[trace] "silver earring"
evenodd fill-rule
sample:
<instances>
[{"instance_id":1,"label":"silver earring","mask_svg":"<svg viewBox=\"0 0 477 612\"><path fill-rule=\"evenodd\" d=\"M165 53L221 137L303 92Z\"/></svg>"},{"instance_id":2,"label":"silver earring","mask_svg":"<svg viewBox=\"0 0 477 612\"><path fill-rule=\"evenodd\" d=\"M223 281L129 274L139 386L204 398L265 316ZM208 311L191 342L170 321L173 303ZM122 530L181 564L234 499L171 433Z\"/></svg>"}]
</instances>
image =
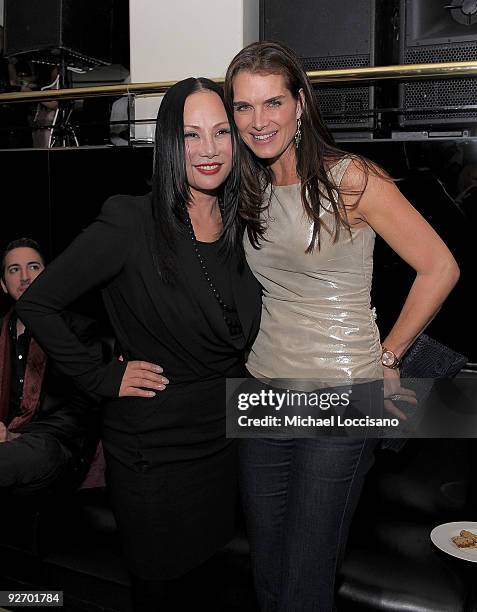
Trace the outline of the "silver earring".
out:
<instances>
[{"instance_id":1,"label":"silver earring","mask_svg":"<svg viewBox=\"0 0 477 612\"><path fill-rule=\"evenodd\" d=\"M295 143L296 148L298 149L302 138L301 123L301 118L300 116L297 120L297 129L294 137Z\"/></svg>"}]
</instances>

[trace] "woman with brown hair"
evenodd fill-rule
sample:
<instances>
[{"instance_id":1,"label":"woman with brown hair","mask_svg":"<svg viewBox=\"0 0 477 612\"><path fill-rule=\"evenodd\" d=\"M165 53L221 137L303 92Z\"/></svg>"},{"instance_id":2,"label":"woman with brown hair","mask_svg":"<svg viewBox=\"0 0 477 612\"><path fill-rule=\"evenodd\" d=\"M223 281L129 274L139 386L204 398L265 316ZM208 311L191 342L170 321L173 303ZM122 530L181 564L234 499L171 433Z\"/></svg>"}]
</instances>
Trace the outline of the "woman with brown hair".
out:
<instances>
[{"instance_id":1,"label":"woman with brown hair","mask_svg":"<svg viewBox=\"0 0 477 612\"><path fill-rule=\"evenodd\" d=\"M232 61L226 74L225 93L246 149L242 159L243 192L241 214L246 223L245 251L249 265L263 287L261 327L246 364L254 378L319 379L341 384L383 378L390 395L398 393L413 403L412 393L400 387L399 363L404 353L435 315L460 276L456 262L441 239L399 191L385 172L364 158L337 149L319 114L310 83L295 54L283 45L264 41L247 46ZM365 475L372 464L375 441L366 438L366 431L362 438L243 439L241 446L241 480L257 591L262 610L324 612L333 609L335 576ZM376 232L417 272L396 324L381 344L370 303L373 246ZM403 416L388 398L384 403L391 412Z\"/></svg>"}]
</instances>

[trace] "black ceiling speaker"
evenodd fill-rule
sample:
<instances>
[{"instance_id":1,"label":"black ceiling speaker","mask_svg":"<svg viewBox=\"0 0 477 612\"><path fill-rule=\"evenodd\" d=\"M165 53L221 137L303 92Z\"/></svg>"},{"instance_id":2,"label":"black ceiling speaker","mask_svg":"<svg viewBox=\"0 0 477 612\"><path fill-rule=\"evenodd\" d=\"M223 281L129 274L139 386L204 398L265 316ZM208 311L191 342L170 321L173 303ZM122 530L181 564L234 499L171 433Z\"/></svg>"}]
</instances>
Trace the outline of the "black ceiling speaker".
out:
<instances>
[{"instance_id":1,"label":"black ceiling speaker","mask_svg":"<svg viewBox=\"0 0 477 612\"><path fill-rule=\"evenodd\" d=\"M113 0L5 0L5 56L23 56L28 59L56 63L62 58L70 65L81 67L111 64Z\"/></svg>"},{"instance_id":2,"label":"black ceiling speaker","mask_svg":"<svg viewBox=\"0 0 477 612\"><path fill-rule=\"evenodd\" d=\"M477 60L477 0L400 0L400 26L401 35L399 53L399 63L404 64L430 63ZM477 78L457 78L451 79L414 80L400 84L400 106L407 112L399 117L400 126L428 126L443 124L454 124L467 125L477 123L477 110L459 110L459 106L473 105L477 104Z\"/></svg>"},{"instance_id":3,"label":"black ceiling speaker","mask_svg":"<svg viewBox=\"0 0 477 612\"><path fill-rule=\"evenodd\" d=\"M260 23L260 36L262 40L279 41L292 48L299 56L305 69L312 70L366 67L390 63L392 30L391 20L394 0L281 0L261 0ZM328 126L333 130L350 130L371 131L375 126L374 112L378 91L376 86L367 84L351 85L325 84L316 87L318 102Z\"/></svg>"}]
</instances>

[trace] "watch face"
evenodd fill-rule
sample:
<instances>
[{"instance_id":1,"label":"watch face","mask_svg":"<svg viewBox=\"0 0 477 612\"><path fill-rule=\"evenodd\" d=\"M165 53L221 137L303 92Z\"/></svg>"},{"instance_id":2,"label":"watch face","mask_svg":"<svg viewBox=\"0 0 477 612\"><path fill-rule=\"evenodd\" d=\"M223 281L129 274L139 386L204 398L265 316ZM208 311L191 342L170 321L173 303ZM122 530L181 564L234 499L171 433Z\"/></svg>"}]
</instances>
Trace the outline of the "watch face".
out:
<instances>
[{"instance_id":1,"label":"watch face","mask_svg":"<svg viewBox=\"0 0 477 612\"><path fill-rule=\"evenodd\" d=\"M382 359L381 357L382 364L388 367L392 367L396 361L396 357L392 351L384 351L382 354Z\"/></svg>"}]
</instances>

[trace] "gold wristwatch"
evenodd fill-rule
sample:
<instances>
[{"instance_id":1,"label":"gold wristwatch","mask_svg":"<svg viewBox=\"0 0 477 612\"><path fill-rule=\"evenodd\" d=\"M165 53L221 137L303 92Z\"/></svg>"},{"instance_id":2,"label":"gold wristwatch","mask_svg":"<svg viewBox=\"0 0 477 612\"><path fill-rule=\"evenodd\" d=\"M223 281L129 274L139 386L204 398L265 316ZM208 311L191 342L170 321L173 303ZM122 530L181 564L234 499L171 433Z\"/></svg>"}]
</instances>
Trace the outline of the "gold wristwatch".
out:
<instances>
[{"instance_id":1,"label":"gold wristwatch","mask_svg":"<svg viewBox=\"0 0 477 612\"><path fill-rule=\"evenodd\" d=\"M402 361L393 351L383 346L382 349L381 362L383 366L392 369L396 369L401 365Z\"/></svg>"}]
</instances>

